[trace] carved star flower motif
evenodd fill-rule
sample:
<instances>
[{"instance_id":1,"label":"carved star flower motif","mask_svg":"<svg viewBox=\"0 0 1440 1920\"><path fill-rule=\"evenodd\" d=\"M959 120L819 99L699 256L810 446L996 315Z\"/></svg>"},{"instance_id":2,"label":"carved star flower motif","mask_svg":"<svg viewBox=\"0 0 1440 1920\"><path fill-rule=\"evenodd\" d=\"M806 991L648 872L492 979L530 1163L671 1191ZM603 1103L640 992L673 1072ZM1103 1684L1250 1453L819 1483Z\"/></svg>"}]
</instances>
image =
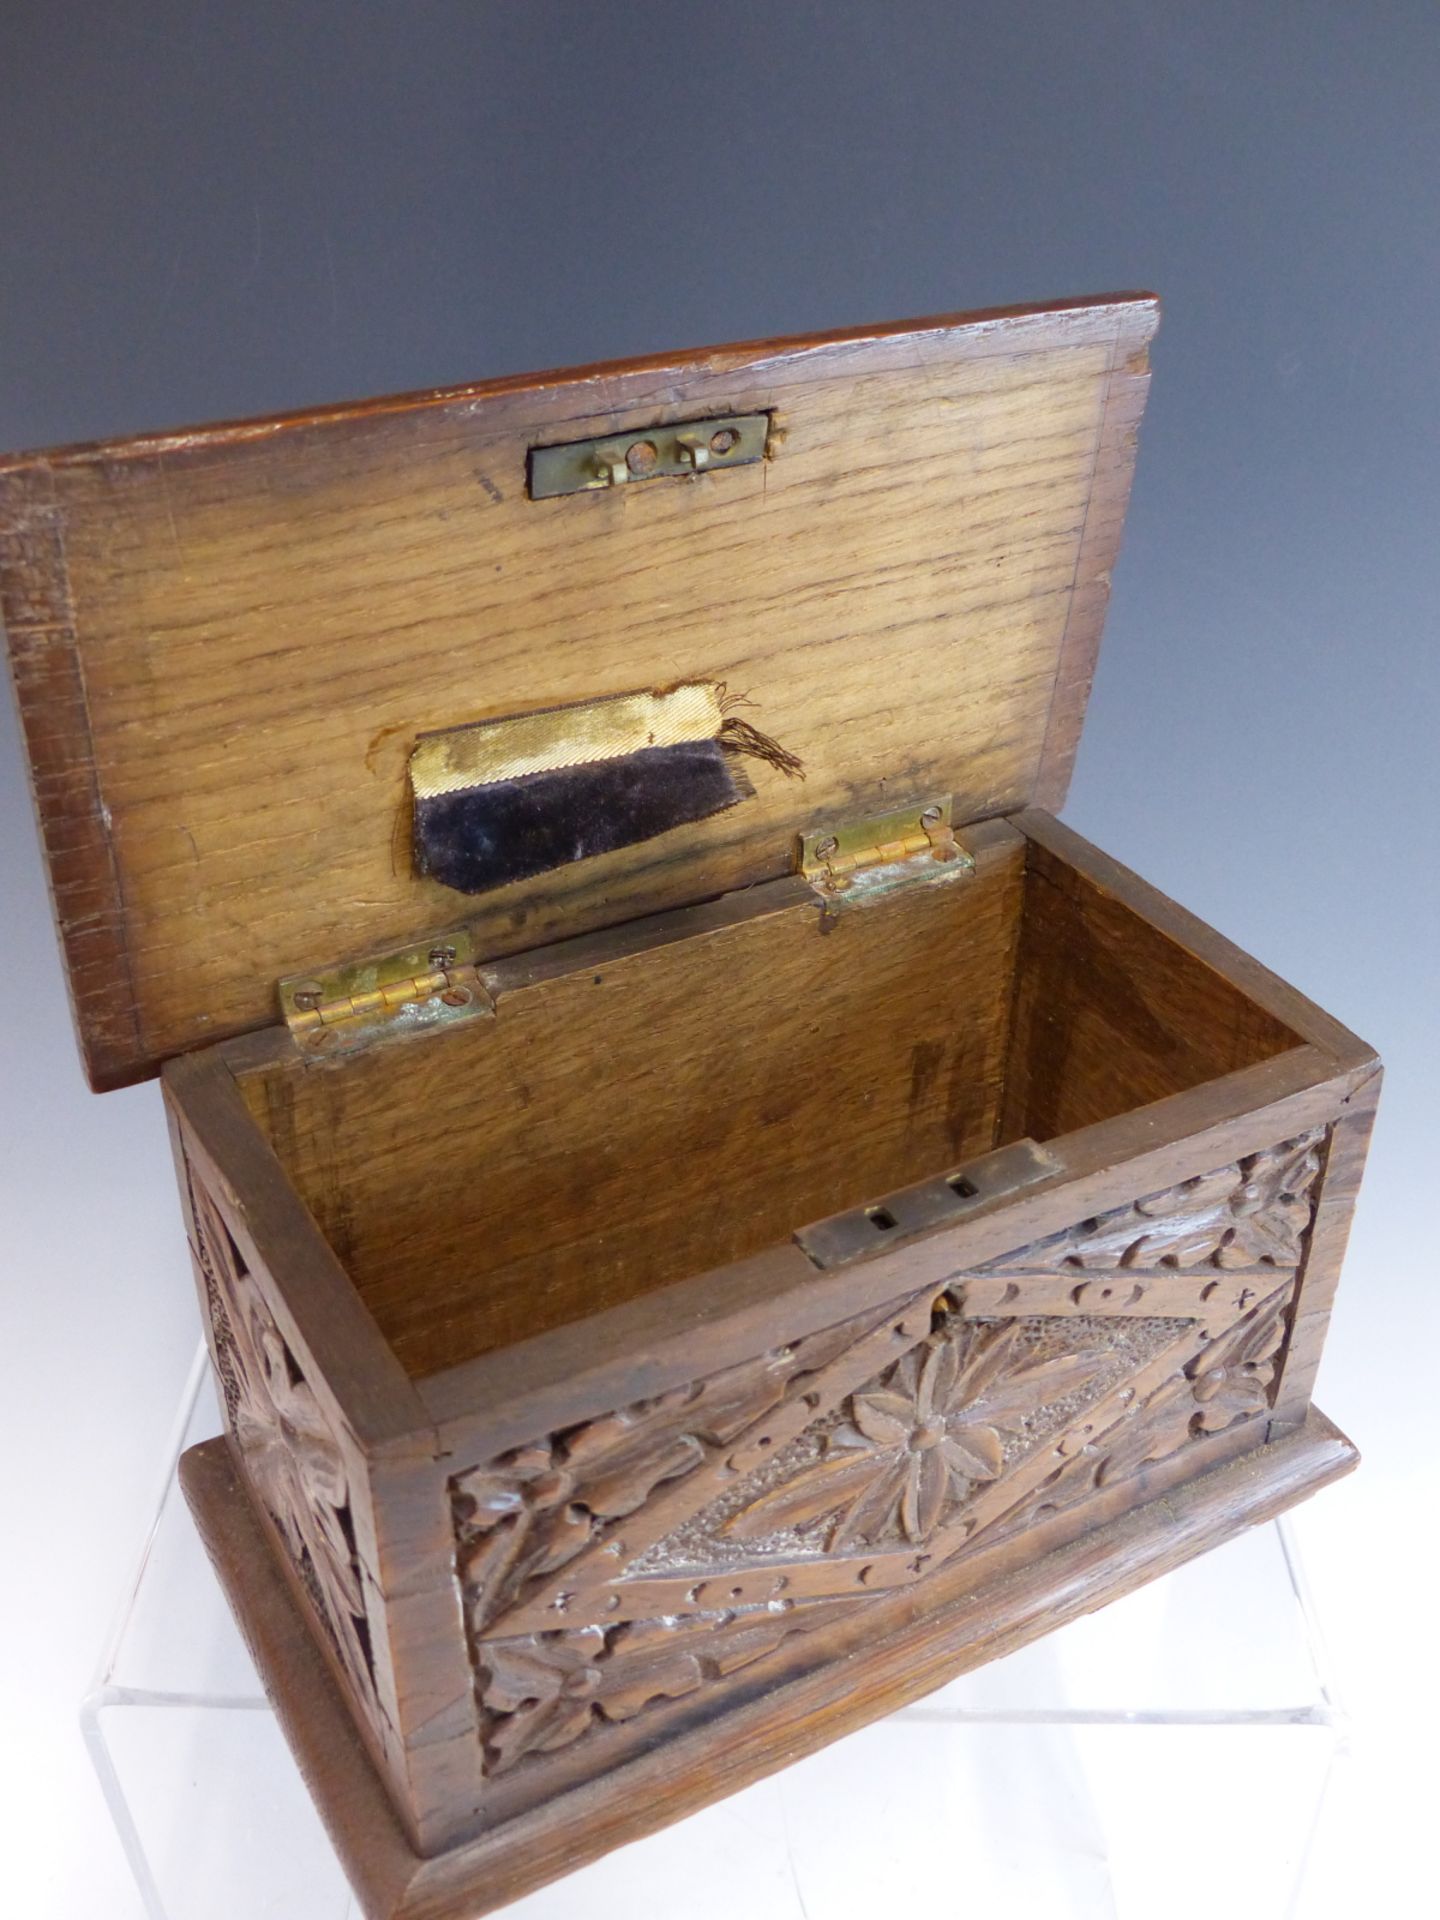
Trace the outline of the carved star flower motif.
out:
<instances>
[{"instance_id":1,"label":"carved star flower motif","mask_svg":"<svg viewBox=\"0 0 1440 1920\"><path fill-rule=\"evenodd\" d=\"M306 1559L335 1619L364 1616L365 1606L353 1550L342 1520L350 1499L344 1460L309 1385L293 1376L288 1354L277 1328L261 1312L251 1312L248 1328L255 1379L251 1394L237 1410L237 1440L264 1504L289 1538L295 1557Z\"/></svg>"},{"instance_id":2,"label":"carved star flower motif","mask_svg":"<svg viewBox=\"0 0 1440 1920\"><path fill-rule=\"evenodd\" d=\"M821 1457L795 1477L765 1491L729 1519L725 1531L735 1538L752 1539L833 1519L825 1545L835 1551L898 1534L917 1546L929 1540L946 1514L969 1498L976 1486L997 1480L1004 1470L1007 1439L1022 1435L1031 1416L1047 1403L1080 1389L1105 1365L1108 1354L1083 1351L1046 1361L1029 1361L1012 1328L983 1332L964 1355L952 1332L941 1333L908 1354L877 1383L851 1396L848 1419L828 1434Z\"/></svg>"},{"instance_id":3,"label":"carved star flower motif","mask_svg":"<svg viewBox=\"0 0 1440 1920\"><path fill-rule=\"evenodd\" d=\"M852 1396L851 1423L838 1430L832 1443L837 1450L869 1446L890 1455L890 1464L864 1496L851 1505L831 1544L843 1546L897 1521L909 1540L923 1543L933 1531L949 1495L966 1492L969 1483L997 1479L1003 1467L1004 1439L1001 1425L991 1419L996 1410L983 1399L969 1400L970 1370L962 1371L956 1345L948 1340L923 1354L906 1356L892 1387Z\"/></svg>"}]
</instances>

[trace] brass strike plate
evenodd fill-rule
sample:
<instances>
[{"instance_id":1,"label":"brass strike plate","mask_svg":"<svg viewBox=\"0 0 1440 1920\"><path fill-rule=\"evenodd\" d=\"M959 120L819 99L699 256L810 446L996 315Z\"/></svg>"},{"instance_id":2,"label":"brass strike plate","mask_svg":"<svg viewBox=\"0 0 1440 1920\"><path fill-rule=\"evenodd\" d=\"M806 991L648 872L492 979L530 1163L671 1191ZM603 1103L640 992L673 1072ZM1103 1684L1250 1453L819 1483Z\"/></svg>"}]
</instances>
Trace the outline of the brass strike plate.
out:
<instances>
[{"instance_id":1,"label":"brass strike plate","mask_svg":"<svg viewBox=\"0 0 1440 1920\"><path fill-rule=\"evenodd\" d=\"M562 445L532 448L529 455L529 493L536 500L663 477L673 477L752 464L765 457L770 421L767 412L742 416L725 416L644 428Z\"/></svg>"},{"instance_id":2,"label":"brass strike plate","mask_svg":"<svg viewBox=\"0 0 1440 1920\"><path fill-rule=\"evenodd\" d=\"M325 1059L355 1052L377 1043L494 1013L494 1001L477 969L473 938L467 930L444 934L417 946L392 951L319 974L289 977L278 982L282 1013L298 1048L309 1057Z\"/></svg>"},{"instance_id":3,"label":"brass strike plate","mask_svg":"<svg viewBox=\"0 0 1440 1920\"><path fill-rule=\"evenodd\" d=\"M959 1223L984 1204L1009 1197L1061 1172L1056 1159L1031 1138L1023 1138L946 1174L887 1195L874 1202L802 1228L795 1233L794 1240L815 1266L825 1272L880 1253L912 1235Z\"/></svg>"}]
</instances>

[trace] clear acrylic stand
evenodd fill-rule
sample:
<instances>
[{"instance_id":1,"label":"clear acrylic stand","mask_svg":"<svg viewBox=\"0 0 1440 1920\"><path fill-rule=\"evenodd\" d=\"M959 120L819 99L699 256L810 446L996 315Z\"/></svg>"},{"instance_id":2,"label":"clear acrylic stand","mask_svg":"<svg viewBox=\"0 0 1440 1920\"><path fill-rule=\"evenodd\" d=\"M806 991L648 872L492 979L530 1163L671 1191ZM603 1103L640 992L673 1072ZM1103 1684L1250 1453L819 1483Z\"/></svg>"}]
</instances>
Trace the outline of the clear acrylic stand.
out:
<instances>
[{"instance_id":1,"label":"clear acrylic stand","mask_svg":"<svg viewBox=\"0 0 1440 1920\"><path fill-rule=\"evenodd\" d=\"M1276 1920L1309 1920L1323 1911L1316 1839L1332 1822L1345 1778L1346 1727L1294 1541L1284 1522L1253 1531L1110 1607L975 1673L725 1801L515 1904L513 1920L635 1920L858 1920L884 1909L958 1916L1000 1906L1012 1920ZM202 1346L186 1384L139 1561L80 1716L85 1738L149 1920L358 1920L359 1913L306 1795L179 1496L174 1468L183 1447L219 1429Z\"/></svg>"}]
</instances>

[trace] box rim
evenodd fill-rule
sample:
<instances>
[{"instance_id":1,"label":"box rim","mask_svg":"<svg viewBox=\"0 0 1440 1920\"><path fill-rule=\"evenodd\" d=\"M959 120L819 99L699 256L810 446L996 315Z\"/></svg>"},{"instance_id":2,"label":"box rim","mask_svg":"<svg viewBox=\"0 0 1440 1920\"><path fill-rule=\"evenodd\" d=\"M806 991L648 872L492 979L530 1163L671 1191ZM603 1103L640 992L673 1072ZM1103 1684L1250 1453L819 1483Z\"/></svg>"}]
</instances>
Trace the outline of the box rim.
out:
<instances>
[{"instance_id":1,"label":"box rim","mask_svg":"<svg viewBox=\"0 0 1440 1920\"><path fill-rule=\"evenodd\" d=\"M936 1227L851 1265L822 1274L790 1238L743 1260L682 1276L628 1301L416 1379L404 1368L241 1097L231 1066L253 1068L259 1048L288 1044L275 1030L226 1042L167 1064L164 1076L185 1125L194 1103L243 1155L252 1179L286 1189L276 1202L305 1249L298 1332L334 1392L342 1415L372 1445L433 1428L440 1452L496 1453L554 1424L559 1395L571 1409L583 1381L586 1408L595 1413L680 1380L693 1365L693 1342L699 1330L740 1326L785 1294L801 1333L926 1284L914 1278L918 1259L943 1276L1112 1203L1121 1186L1140 1192L1172 1183L1177 1153L1192 1157L1196 1141L1214 1134L1221 1162L1274 1143L1276 1123L1297 1133L1331 1118L1381 1070L1375 1051L1243 950L1060 823L1034 812L1018 817L1030 846L1107 887L1143 918L1184 941L1211 966L1300 1035L1299 1043L1265 1059L1044 1143L1058 1170L1024 1192L979 1205L962 1222ZM633 1391L619 1389L615 1360L594 1357L601 1347L625 1357ZM634 1387L635 1355L648 1355L650 1370L643 1387Z\"/></svg>"}]
</instances>

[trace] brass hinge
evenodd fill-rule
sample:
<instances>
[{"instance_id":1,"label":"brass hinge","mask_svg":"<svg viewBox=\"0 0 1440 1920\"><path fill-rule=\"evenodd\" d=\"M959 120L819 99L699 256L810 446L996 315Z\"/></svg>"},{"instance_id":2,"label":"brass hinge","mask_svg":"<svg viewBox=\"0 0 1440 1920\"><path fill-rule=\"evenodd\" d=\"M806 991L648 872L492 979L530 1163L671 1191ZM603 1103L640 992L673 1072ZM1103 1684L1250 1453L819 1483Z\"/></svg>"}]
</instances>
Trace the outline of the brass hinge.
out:
<instances>
[{"instance_id":1,"label":"brass hinge","mask_svg":"<svg viewBox=\"0 0 1440 1920\"><path fill-rule=\"evenodd\" d=\"M438 937L419 946L395 950L318 975L295 976L279 982L280 1007L297 1046L307 1054L326 1057L354 1052L376 1043L494 1013L494 1002L477 969L472 936L464 930Z\"/></svg>"},{"instance_id":2,"label":"brass hinge","mask_svg":"<svg viewBox=\"0 0 1440 1920\"><path fill-rule=\"evenodd\" d=\"M842 825L823 827L801 837L799 869L832 910L868 902L902 888L948 882L974 871L974 858L957 843L951 823L951 800L947 796Z\"/></svg>"}]
</instances>

